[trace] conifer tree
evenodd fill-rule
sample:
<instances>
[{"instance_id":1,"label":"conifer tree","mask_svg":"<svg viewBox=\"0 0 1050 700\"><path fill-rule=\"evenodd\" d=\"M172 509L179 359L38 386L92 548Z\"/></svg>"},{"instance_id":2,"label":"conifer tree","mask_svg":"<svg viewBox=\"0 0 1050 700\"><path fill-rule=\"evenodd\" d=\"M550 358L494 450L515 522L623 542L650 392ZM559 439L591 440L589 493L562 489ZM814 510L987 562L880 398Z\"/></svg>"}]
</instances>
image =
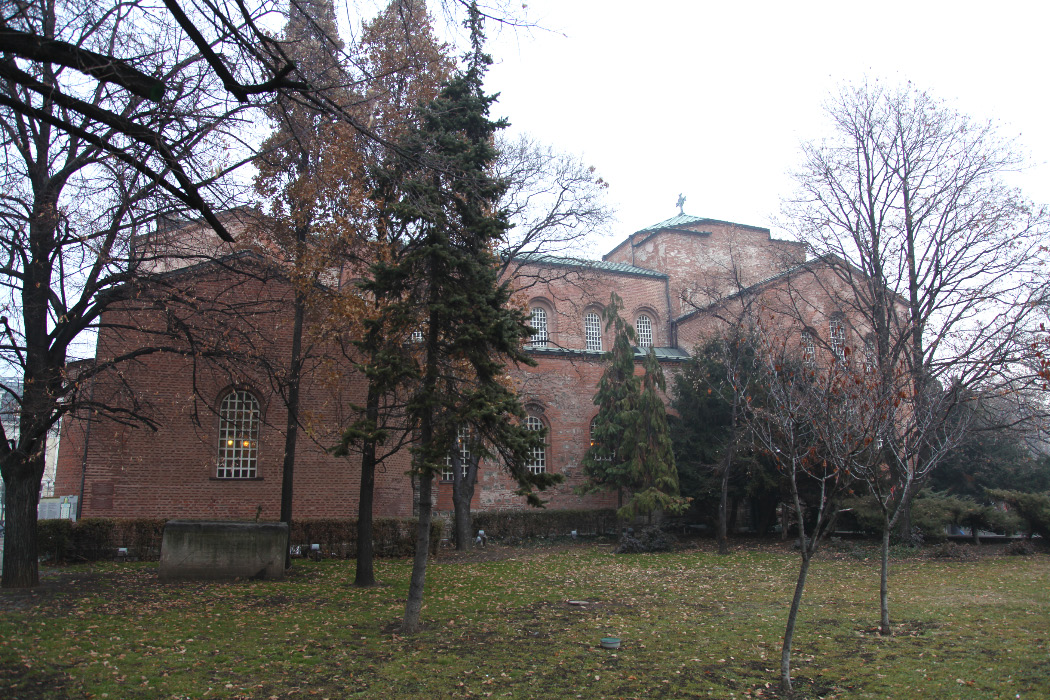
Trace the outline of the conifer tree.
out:
<instances>
[{"instance_id":1,"label":"conifer tree","mask_svg":"<svg viewBox=\"0 0 1050 700\"><path fill-rule=\"evenodd\" d=\"M351 359L369 382L364 406L357 407L358 418L345 430L340 444L332 451L338 456L348 456L352 447L361 451L358 511L355 586L375 586L373 547L373 511L376 466L388 456L397 453L407 439L400 397L412 382L413 372L407 355L413 348L405 342L419 326L413 314L394 316L386 312L383 300L371 293L362 319L363 333L352 344ZM418 105L431 102L452 73L455 61L448 55L448 46L437 39L423 0L393 0L374 20L364 25L359 49L362 68L372 76L365 105L372 130L386 142L400 141L418 119ZM389 185L373 195L371 260L391 260L399 254L404 233L392 218L391 203L396 198ZM392 156L371 142L370 158L378 164Z\"/></svg>"},{"instance_id":2,"label":"conifer tree","mask_svg":"<svg viewBox=\"0 0 1050 700\"><path fill-rule=\"evenodd\" d=\"M490 60L482 49L481 15L471 4L467 24L473 43L463 71L454 76L437 97L422 112L420 126L408 132L401 143L401 157L379 174L380 191L386 193L394 219L405 233L395 257L376 263L364 288L384 302L386 317L396 320L415 319L423 337L413 361L417 385L406 406L407 419L417 435L412 468L419 484L419 520L413 569L403 627L409 633L419 629L432 515L433 480L462 425L472 430L472 444L483 444L489 454L504 464L533 504L540 503L532 488L543 488L559 480L553 474L529 472L526 465L533 449L541 445L542 434L525 429L525 412L518 397L502 379L506 362L530 363L520 344L531 332L521 311L510 307L508 285L499 283L495 248L509 227L505 214L494 207L505 185L491 175L490 167L496 155L492 137L506 122L489 119L489 110L495 98L483 92L483 77Z\"/></svg>"},{"instance_id":3,"label":"conifer tree","mask_svg":"<svg viewBox=\"0 0 1050 700\"><path fill-rule=\"evenodd\" d=\"M686 502L679 497L678 478L662 394L666 389L665 378L654 353L651 349L644 361L645 374L641 377L635 375L634 329L619 316L622 302L614 292L604 313L607 328L613 329L615 338L608 365L599 382L594 402L600 408L592 427L592 443L585 456L582 466L589 482L584 491L615 489L618 495L618 517L629 518L659 510L681 511ZM624 496L629 494L629 500L624 504Z\"/></svg>"},{"instance_id":4,"label":"conifer tree","mask_svg":"<svg viewBox=\"0 0 1050 700\"><path fill-rule=\"evenodd\" d=\"M668 425L663 395L666 391L666 381L654 351L651 347L643 363L644 373L642 377L635 419L629 426L623 437L624 445L629 446L630 460L627 464L627 471L633 496L623 509L625 516L649 515L658 510L677 512L684 508L685 503L679 495L679 480Z\"/></svg>"}]
</instances>

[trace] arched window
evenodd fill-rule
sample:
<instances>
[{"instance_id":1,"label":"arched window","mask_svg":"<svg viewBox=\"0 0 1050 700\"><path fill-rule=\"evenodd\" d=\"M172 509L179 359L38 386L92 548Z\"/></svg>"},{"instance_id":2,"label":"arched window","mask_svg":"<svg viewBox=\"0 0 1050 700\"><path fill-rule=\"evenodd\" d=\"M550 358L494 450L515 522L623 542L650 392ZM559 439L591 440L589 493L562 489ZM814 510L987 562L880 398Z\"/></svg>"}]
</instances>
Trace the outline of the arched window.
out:
<instances>
[{"instance_id":1,"label":"arched window","mask_svg":"<svg viewBox=\"0 0 1050 700\"><path fill-rule=\"evenodd\" d=\"M593 312L587 312L584 317L586 349L590 351L602 351L602 336L601 321L599 315Z\"/></svg>"},{"instance_id":2,"label":"arched window","mask_svg":"<svg viewBox=\"0 0 1050 700\"><path fill-rule=\"evenodd\" d=\"M529 460L526 465L527 469L534 474L543 473L547 471L546 466L546 444L533 448ZM536 416L530 415L526 417L525 426L528 430L544 430L544 423Z\"/></svg>"},{"instance_id":3,"label":"arched window","mask_svg":"<svg viewBox=\"0 0 1050 700\"><path fill-rule=\"evenodd\" d=\"M531 317L530 324L533 330L531 338L531 347L546 347L549 339L548 330L548 318L546 309L542 307L536 306L531 309Z\"/></svg>"},{"instance_id":4,"label":"arched window","mask_svg":"<svg viewBox=\"0 0 1050 700\"><path fill-rule=\"evenodd\" d=\"M457 434L457 443L452 446L449 453L445 459L445 467L441 472L441 480L450 482L454 479L453 466L452 451L458 449L461 467L462 476L465 478L467 476L471 454L468 441L470 433L469 427L463 426L458 429Z\"/></svg>"},{"instance_id":5,"label":"arched window","mask_svg":"<svg viewBox=\"0 0 1050 700\"><path fill-rule=\"evenodd\" d=\"M829 341L831 349L836 359L842 363L845 359L845 326L843 320L839 318L832 318L829 323Z\"/></svg>"},{"instance_id":6,"label":"arched window","mask_svg":"<svg viewBox=\"0 0 1050 700\"><path fill-rule=\"evenodd\" d=\"M801 334L801 349L802 361L805 366L812 366L815 362L815 341L813 333L809 330L803 330Z\"/></svg>"},{"instance_id":7,"label":"arched window","mask_svg":"<svg viewBox=\"0 0 1050 700\"><path fill-rule=\"evenodd\" d=\"M234 390L224 396L220 402L219 413L219 434L216 477L221 478L254 478L257 474L258 439L261 415L259 402L251 392L244 390Z\"/></svg>"},{"instance_id":8,"label":"arched window","mask_svg":"<svg viewBox=\"0 0 1050 700\"><path fill-rule=\"evenodd\" d=\"M637 337L638 347L642 349L647 349L653 346L653 329L651 320L647 315L643 314L637 317L635 326Z\"/></svg>"},{"instance_id":9,"label":"arched window","mask_svg":"<svg viewBox=\"0 0 1050 700\"><path fill-rule=\"evenodd\" d=\"M865 365L864 363L865 372L869 374L874 373L876 365L876 351L875 334L869 333L865 336L864 343Z\"/></svg>"}]
</instances>

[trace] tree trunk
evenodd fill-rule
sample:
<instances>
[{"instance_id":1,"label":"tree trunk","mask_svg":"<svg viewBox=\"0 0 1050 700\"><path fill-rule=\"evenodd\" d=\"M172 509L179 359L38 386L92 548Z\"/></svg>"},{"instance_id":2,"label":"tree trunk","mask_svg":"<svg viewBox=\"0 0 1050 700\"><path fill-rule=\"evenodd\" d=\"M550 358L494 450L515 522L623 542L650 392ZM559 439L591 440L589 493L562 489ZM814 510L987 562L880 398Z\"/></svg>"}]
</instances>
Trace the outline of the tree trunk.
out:
<instances>
[{"instance_id":1,"label":"tree trunk","mask_svg":"<svg viewBox=\"0 0 1050 700\"><path fill-rule=\"evenodd\" d=\"M792 644L798 614L810 563L810 556L806 554L807 546L803 540L803 556L784 634L781 659L781 691L785 693L790 692L792 688L790 672L790 667Z\"/></svg>"},{"instance_id":2,"label":"tree trunk","mask_svg":"<svg viewBox=\"0 0 1050 700\"><path fill-rule=\"evenodd\" d=\"M375 586L373 536L373 514L376 456L376 441L374 435L378 421L380 392L374 380L370 380L366 399L365 414L372 434L362 443L361 473L358 514L356 568L354 586L368 587Z\"/></svg>"},{"instance_id":3,"label":"tree trunk","mask_svg":"<svg viewBox=\"0 0 1050 700\"><path fill-rule=\"evenodd\" d=\"M472 547L472 517L470 511L469 497L459 494L454 493L453 496L455 512L454 516L455 522L455 529L456 551L469 551Z\"/></svg>"},{"instance_id":4,"label":"tree trunk","mask_svg":"<svg viewBox=\"0 0 1050 700\"><path fill-rule=\"evenodd\" d=\"M717 534L718 553L721 555L729 555L728 540L728 486L730 474L730 468L731 462L727 459L722 469Z\"/></svg>"},{"instance_id":5,"label":"tree trunk","mask_svg":"<svg viewBox=\"0 0 1050 700\"><path fill-rule=\"evenodd\" d=\"M455 454L452 461L453 467L453 492L455 543L457 551L468 551L472 548L473 538L473 530L471 508L471 501L474 493L477 475L477 464L472 458L466 476L462 475L462 462Z\"/></svg>"},{"instance_id":6,"label":"tree trunk","mask_svg":"<svg viewBox=\"0 0 1050 700\"><path fill-rule=\"evenodd\" d=\"M911 504L911 498L897 507L900 511L898 522L898 531L901 538L901 542L909 546L915 544L912 531Z\"/></svg>"},{"instance_id":7,"label":"tree trunk","mask_svg":"<svg viewBox=\"0 0 1050 700\"><path fill-rule=\"evenodd\" d=\"M282 470L281 508L280 518L282 522L287 524L290 538L292 530L292 505L299 408L299 402L301 371L301 350L303 326L305 313L305 299L300 291L296 290L293 303L294 315L291 354L289 362L289 372L286 401L287 413L286 434ZM286 568L291 567L290 546L285 557Z\"/></svg>"},{"instance_id":8,"label":"tree trunk","mask_svg":"<svg viewBox=\"0 0 1050 700\"><path fill-rule=\"evenodd\" d=\"M354 585L360 587L375 586L373 536L373 511L375 472L376 444L373 439L367 439L362 446L361 473L357 529L356 566Z\"/></svg>"},{"instance_id":9,"label":"tree trunk","mask_svg":"<svg viewBox=\"0 0 1050 700\"><path fill-rule=\"evenodd\" d=\"M880 634L886 636L891 634L889 618L888 593L889 558L890 536L890 527L887 521L884 526L883 530L881 560L880 583Z\"/></svg>"},{"instance_id":10,"label":"tree trunk","mask_svg":"<svg viewBox=\"0 0 1050 700\"><path fill-rule=\"evenodd\" d=\"M31 458L23 468L15 470L18 474L14 479L5 479L6 529L3 554L3 588L27 588L35 586L39 583L37 537L37 509L40 485L40 478L32 478L37 471L32 464L35 459ZM18 455L10 454L9 459Z\"/></svg>"},{"instance_id":11,"label":"tree trunk","mask_svg":"<svg viewBox=\"0 0 1050 700\"><path fill-rule=\"evenodd\" d=\"M429 547L430 528L432 517L432 494L433 474L427 471L419 476L419 513L416 543L408 597L402 627L404 633L409 634L419 631Z\"/></svg>"}]
</instances>

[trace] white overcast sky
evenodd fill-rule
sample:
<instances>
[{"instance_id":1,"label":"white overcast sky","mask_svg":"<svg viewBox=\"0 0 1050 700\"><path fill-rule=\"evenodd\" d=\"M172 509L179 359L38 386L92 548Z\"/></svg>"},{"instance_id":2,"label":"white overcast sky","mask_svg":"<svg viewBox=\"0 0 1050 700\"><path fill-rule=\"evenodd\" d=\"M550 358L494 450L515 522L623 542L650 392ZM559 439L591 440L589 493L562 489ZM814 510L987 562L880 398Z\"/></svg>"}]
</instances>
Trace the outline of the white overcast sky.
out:
<instances>
[{"instance_id":1,"label":"white overcast sky","mask_svg":"<svg viewBox=\"0 0 1050 700\"><path fill-rule=\"evenodd\" d=\"M1050 203L1050 123L1048 119L1047 52L1050 3L903 2L691 2L664 0L527 0L528 17L546 30L490 31L488 48L496 61L486 87L501 94L496 113L512 120L512 132L522 131L583 158L610 182L610 200L619 213L614 239L674 215L679 191L686 195L685 213L772 228L776 237L781 198L791 191L789 172L798 161L799 144L828 132L821 115L824 98L845 83L877 80L893 84L909 81L974 118L997 120L1004 135L1015 137L1033 166L1015 181L1030 199ZM612 239L597 244L597 250L611 249Z\"/></svg>"}]
</instances>

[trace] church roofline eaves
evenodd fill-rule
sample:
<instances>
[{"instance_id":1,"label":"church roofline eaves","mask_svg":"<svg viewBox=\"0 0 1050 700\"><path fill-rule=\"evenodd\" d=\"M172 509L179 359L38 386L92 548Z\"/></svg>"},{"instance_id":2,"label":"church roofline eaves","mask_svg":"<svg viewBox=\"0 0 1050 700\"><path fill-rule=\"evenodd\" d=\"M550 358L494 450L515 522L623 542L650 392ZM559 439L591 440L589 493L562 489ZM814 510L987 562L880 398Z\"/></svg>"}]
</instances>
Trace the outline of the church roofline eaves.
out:
<instances>
[{"instance_id":1,"label":"church roofline eaves","mask_svg":"<svg viewBox=\"0 0 1050 700\"><path fill-rule=\"evenodd\" d=\"M767 286L779 280L793 276L805 270L811 270L816 264L824 264L829 267L840 266L848 267L855 274L867 277L865 273L835 254L827 253L789 268L712 302L703 307L696 309L673 320L676 324L687 320L701 313L709 310L727 301L746 295L755 293ZM896 295L901 303L906 303L902 296Z\"/></svg>"},{"instance_id":2,"label":"church roofline eaves","mask_svg":"<svg viewBox=\"0 0 1050 700\"><path fill-rule=\"evenodd\" d=\"M624 263L618 263L601 260L594 260L573 258L536 253L525 253L514 256L514 260L519 261L523 264L542 266L580 268L612 273L663 279L667 279L669 275L661 272Z\"/></svg>"},{"instance_id":3,"label":"church roofline eaves","mask_svg":"<svg viewBox=\"0 0 1050 700\"><path fill-rule=\"evenodd\" d=\"M710 224L717 225L726 225L763 232L769 233L769 228L716 219L680 214L656 224L636 231L635 234L668 230L675 230L687 233L705 233L682 228L684 226L706 225Z\"/></svg>"},{"instance_id":4,"label":"church roofline eaves","mask_svg":"<svg viewBox=\"0 0 1050 700\"><path fill-rule=\"evenodd\" d=\"M781 272L766 278L712 302L703 307L695 309L674 319L674 323L680 323L730 300L754 293L776 281L793 276L801 271L810 268L815 262L824 262L826 257L822 256L793 266Z\"/></svg>"},{"instance_id":5,"label":"church roofline eaves","mask_svg":"<svg viewBox=\"0 0 1050 700\"><path fill-rule=\"evenodd\" d=\"M709 231L698 231L683 227L686 226L709 225L725 225L765 233L772 239L770 228L715 219L699 217L683 214L679 214L656 224L639 230L629 236L602 257L606 259L628 244L632 247L637 247L645 243L658 233L667 232L679 233L686 235L709 236L713 233ZM788 243L796 243L793 241L782 241Z\"/></svg>"}]
</instances>

